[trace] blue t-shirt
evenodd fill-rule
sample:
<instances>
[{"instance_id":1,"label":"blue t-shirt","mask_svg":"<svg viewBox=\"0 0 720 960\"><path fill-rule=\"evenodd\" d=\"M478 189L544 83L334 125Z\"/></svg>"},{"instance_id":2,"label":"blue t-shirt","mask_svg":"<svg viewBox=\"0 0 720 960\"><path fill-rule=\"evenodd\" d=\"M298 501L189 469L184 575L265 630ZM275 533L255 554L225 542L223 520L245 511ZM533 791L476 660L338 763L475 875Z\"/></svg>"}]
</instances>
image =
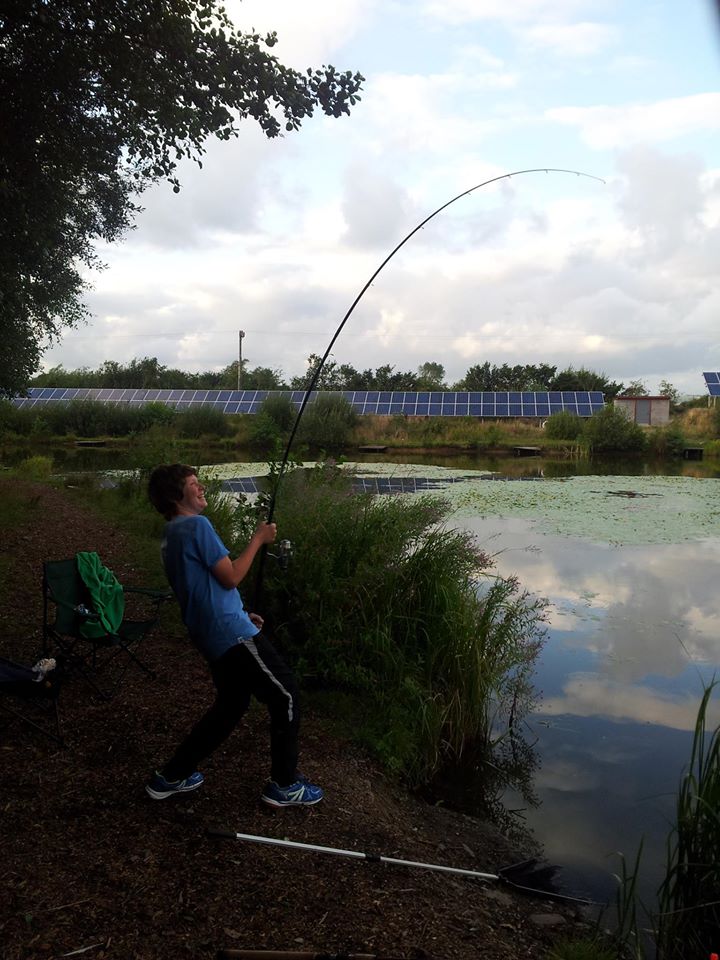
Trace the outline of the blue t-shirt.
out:
<instances>
[{"instance_id":1,"label":"blue t-shirt","mask_svg":"<svg viewBox=\"0 0 720 960\"><path fill-rule=\"evenodd\" d=\"M166 526L161 549L164 568L170 584L180 604L183 619L191 639L208 661L212 662L238 643L257 634L259 630L252 622L245 610L238 589L225 589L212 574L211 569L218 561L229 554L209 520L201 515L189 516L175 516Z\"/></svg>"}]
</instances>

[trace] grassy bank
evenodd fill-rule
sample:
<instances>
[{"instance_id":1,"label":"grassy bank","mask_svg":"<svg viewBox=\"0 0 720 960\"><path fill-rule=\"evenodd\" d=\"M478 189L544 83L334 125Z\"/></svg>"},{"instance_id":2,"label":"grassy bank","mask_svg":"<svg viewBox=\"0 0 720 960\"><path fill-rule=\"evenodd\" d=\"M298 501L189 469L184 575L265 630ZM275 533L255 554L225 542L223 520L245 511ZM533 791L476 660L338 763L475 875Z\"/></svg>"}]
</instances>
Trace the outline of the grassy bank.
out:
<instances>
[{"instance_id":1,"label":"grassy bank","mask_svg":"<svg viewBox=\"0 0 720 960\"><path fill-rule=\"evenodd\" d=\"M548 456L569 457L612 450L661 457L679 456L686 445L703 445L706 458L720 458L720 410L694 408L674 417L668 425L642 429L615 415L612 406L587 421L571 414L553 415L544 428L540 421L504 419L485 421L470 417L355 416L343 399L331 396L309 406L295 445L296 454L321 449L339 453L367 445L380 445L402 450L451 448L466 451L507 451L517 446L537 446ZM0 401L0 443L25 446L32 451L43 445L87 439L102 439L132 446L141 457L152 456L157 449L186 449L198 445L229 451L245 450L264 456L283 448L296 412L290 403L273 397L257 415L225 415L208 407L178 411L160 404L149 404L143 407L113 406L91 401L74 401L66 405L21 409Z\"/></svg>"}]
</instances>

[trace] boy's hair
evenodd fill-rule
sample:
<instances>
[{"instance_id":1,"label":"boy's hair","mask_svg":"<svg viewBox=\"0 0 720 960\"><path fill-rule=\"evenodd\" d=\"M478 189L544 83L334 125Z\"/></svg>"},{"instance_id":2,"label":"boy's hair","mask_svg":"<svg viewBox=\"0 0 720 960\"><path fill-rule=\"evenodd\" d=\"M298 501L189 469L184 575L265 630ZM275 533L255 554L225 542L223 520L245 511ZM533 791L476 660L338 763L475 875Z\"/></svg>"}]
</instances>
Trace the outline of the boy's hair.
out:
<instances>
[{"instance_id":1,"label":"boy's hair","mask_svg":"<svg viewBox=\"0 0 720 960\"><path fill-rule=\"evenodd\" d=\"M177 503L183 498L185 481L188 476L197 476L197 469L186 464L176 463L168 465L161 465L154 469L149 479L148 486L148 496L153 506L168 520L172 519L177 513Z\"/></svg>"}]
</instances>

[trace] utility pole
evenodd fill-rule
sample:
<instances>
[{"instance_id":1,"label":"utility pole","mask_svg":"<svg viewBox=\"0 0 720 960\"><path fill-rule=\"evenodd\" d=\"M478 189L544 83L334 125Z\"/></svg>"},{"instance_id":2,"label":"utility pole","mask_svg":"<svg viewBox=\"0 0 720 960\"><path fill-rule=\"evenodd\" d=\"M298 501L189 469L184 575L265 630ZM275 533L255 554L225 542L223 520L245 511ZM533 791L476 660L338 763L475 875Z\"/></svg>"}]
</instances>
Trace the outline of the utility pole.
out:
<instances>
[{"instance_id":1,"label":"utility pole","mask_svg":"<svg viewBox=\"0 0 720 960\"><path fill-rule=\"evenodd\" d=\"M244 330L239 330L238 339L238 358L237 381L237 390L241 391L242 362L242 342L245 335Z\"/></svg>"}]
</instances>

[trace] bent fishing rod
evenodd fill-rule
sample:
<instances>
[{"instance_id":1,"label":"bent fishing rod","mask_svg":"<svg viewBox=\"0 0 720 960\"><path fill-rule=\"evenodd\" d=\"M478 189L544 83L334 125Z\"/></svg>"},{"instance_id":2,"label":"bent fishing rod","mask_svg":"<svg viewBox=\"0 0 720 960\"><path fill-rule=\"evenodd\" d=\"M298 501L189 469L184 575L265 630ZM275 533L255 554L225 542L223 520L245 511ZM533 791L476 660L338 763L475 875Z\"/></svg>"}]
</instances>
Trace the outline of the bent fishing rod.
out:
<instances>
[{"instance_id":1,"label":"bent fishing rod","mask_svg":"<svg viewBox=\"0 0 720 960\"><path fill-rule=\"evenodd\" d=\"M272 523L278 491L288 463L293 443L302 417L325 364L339 336L361 299L377 277L399 250L430 221L455 202L479 189L506 179L531 173L554 173L572 175L595 180L604 184L605 180L597 176L578 170L561 168L544 167L525 169L502 174L482 182L460 193L440 206L412 229L392 250L379 265L362 288L348 309L334 333L325 351L313 372L306 388L296 417L286 445L280 467L271 494L266 521ZM265 553L264 548L260 557L256 588L258 597L261 592Z\"/></svg>"}]
</instances>

